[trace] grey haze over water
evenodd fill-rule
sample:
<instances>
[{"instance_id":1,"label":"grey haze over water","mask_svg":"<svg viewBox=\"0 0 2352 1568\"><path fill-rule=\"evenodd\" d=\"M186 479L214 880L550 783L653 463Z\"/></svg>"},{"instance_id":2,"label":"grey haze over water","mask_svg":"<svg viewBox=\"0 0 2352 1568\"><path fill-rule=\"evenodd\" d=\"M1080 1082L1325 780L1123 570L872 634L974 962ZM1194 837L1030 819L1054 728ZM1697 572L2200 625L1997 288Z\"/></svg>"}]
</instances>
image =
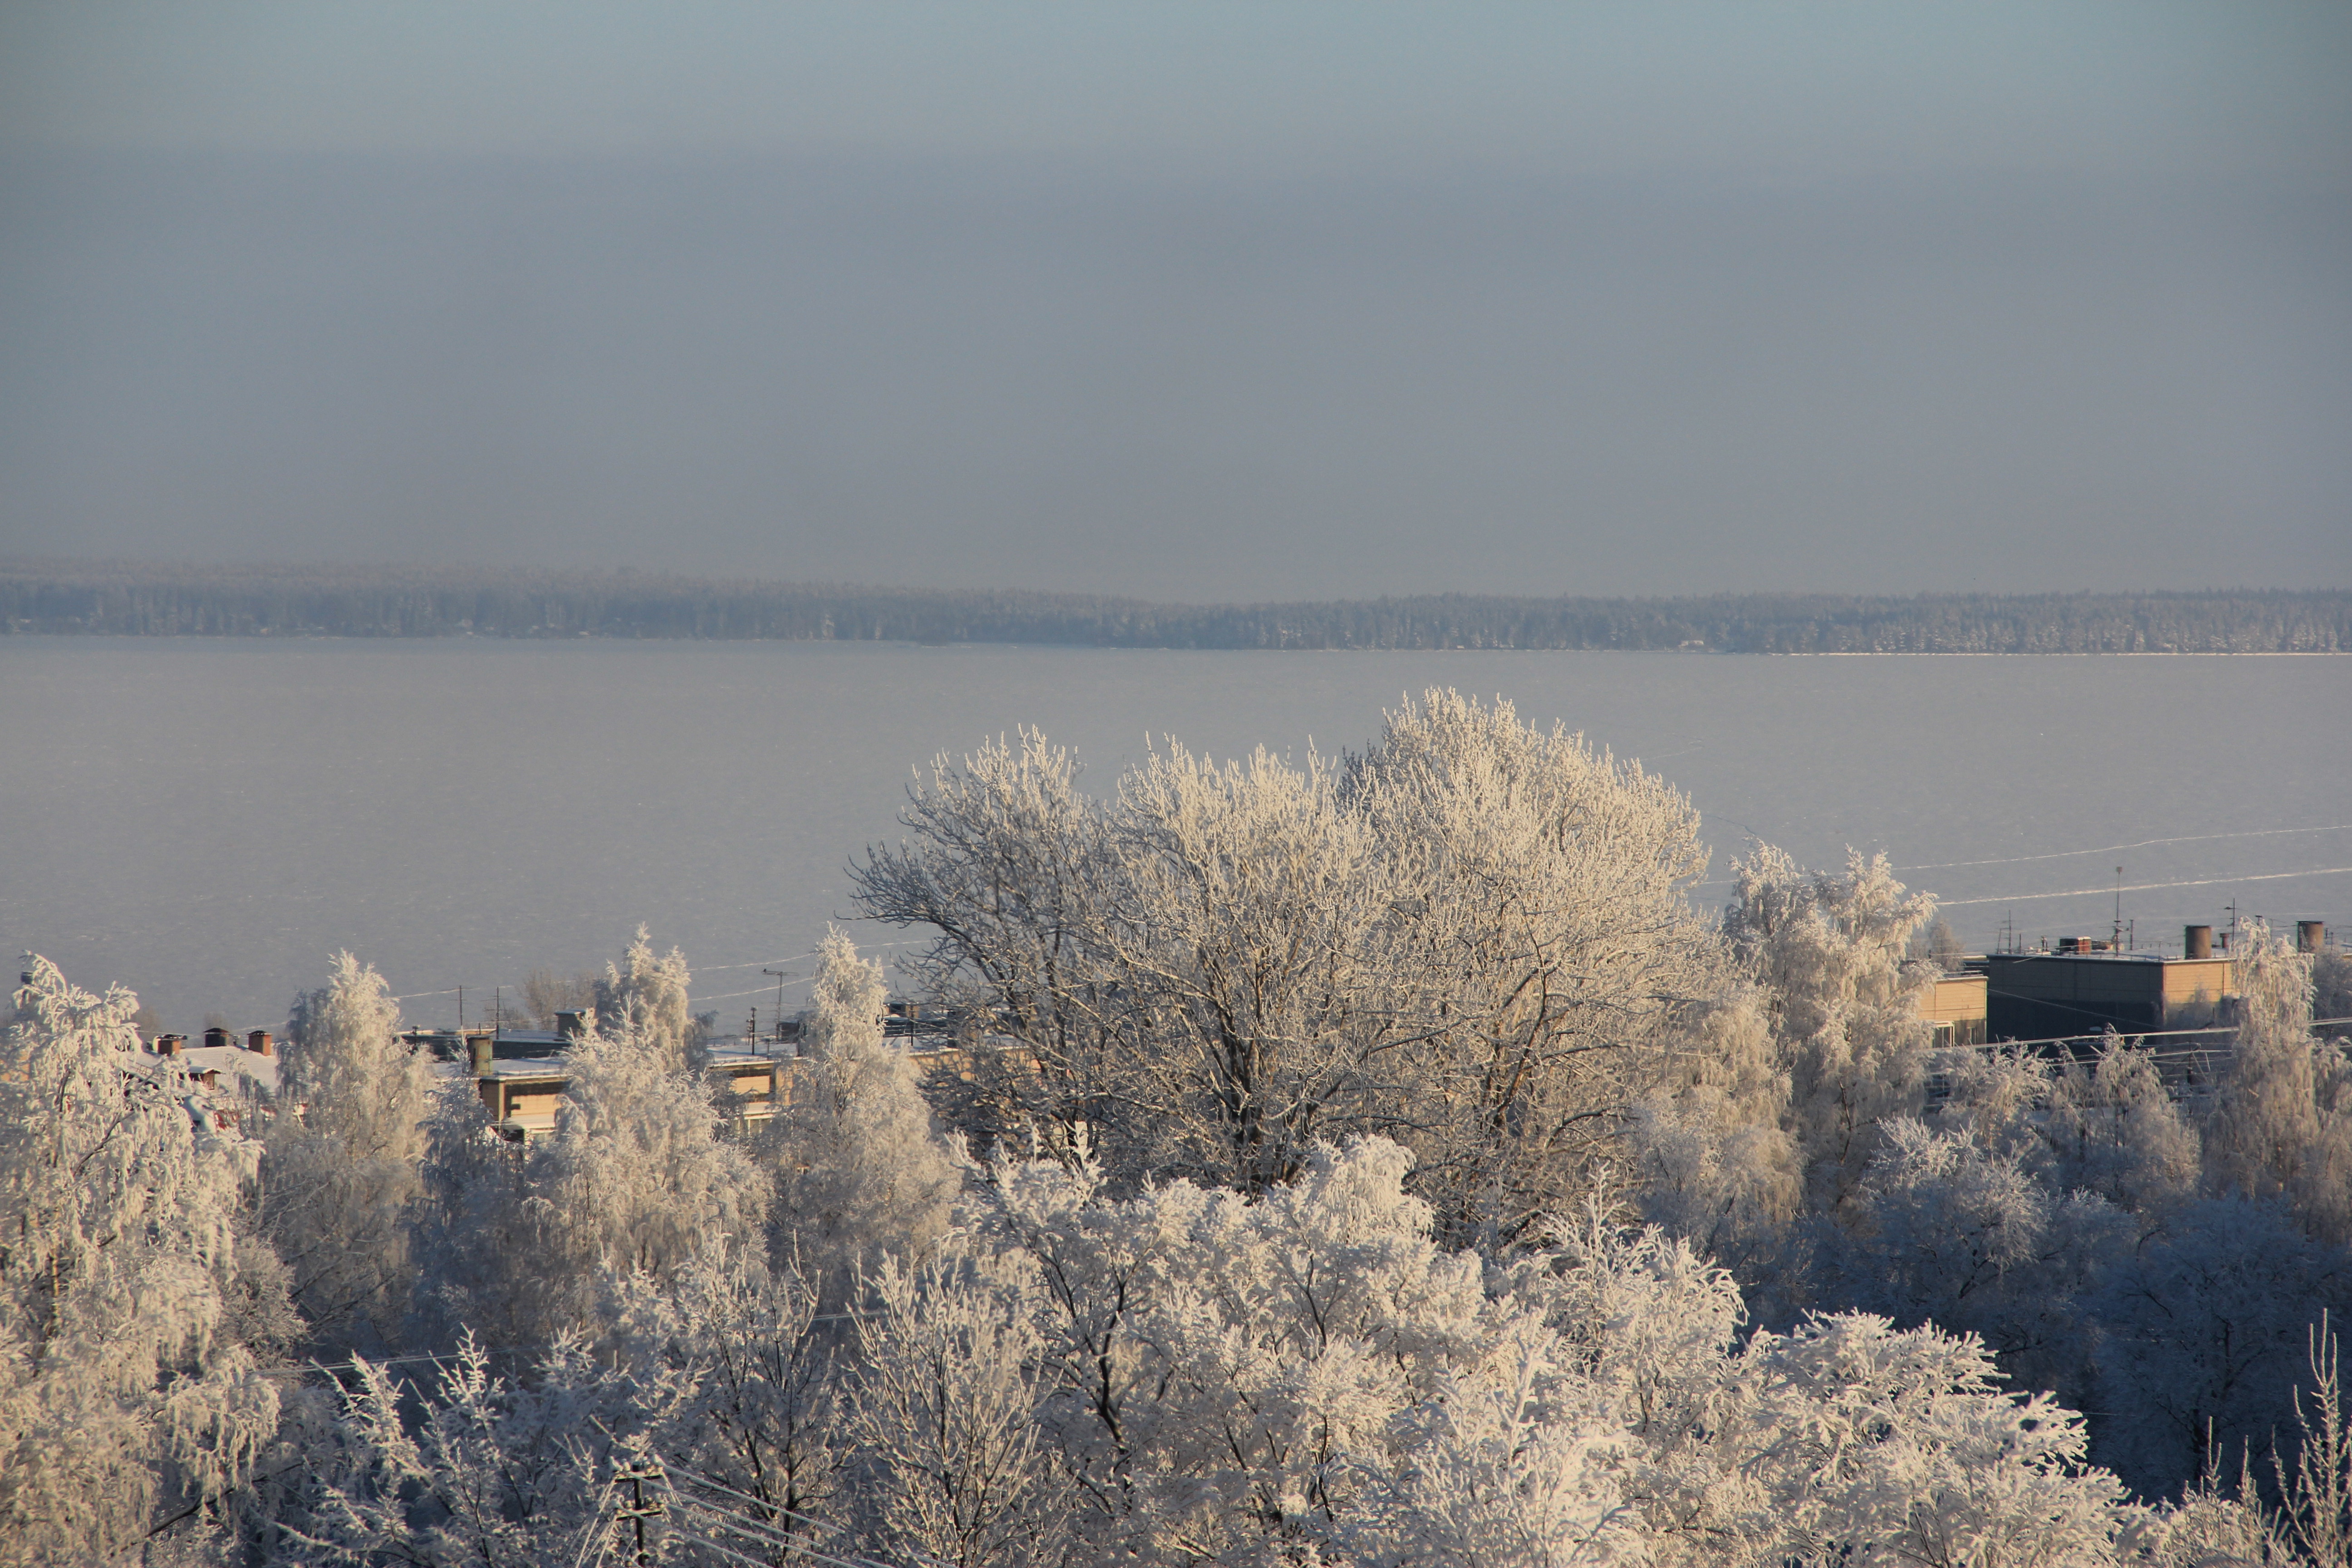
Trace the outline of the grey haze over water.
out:
<instances>
[{"instance_id":1,"label":"grey haze over water","mask_svg":"<svg viewBox=\"0 0 2352 1568\"><path fill-rule=\"evenodd\" d=\"M0 15L0 554L187 560L457 562L1255 602L1442 591L1601 595L2340 585L2352 578L2352 10L2328 4L1387 5L402 5L142 7L30 0Z\"/></svg>"},{"instance_id":2,"label":"grey haze over water","mask_svg":"<svg viewBox=\"0 0 2352 1568\"><path fill-rule=\"evenodd\" d=\"M2204 883L2126 893L2140 937L2176 942L2185 921L2221 921L2232 896L2244 912L2352 921L2352 663L2341 657L1752 658L1601 653L1267 654L844 644L124 639L0 638L0 944L44 952L82 985L131 984L183 1030L218 1012L240 1027L274 1026L340 947L378 964L418 1022L453 1019L456 984L484 999L541 964L564 973L615 957L640 920L694 963L697 997L731 1028L776 995L760 965L809 951L831 917L852 913L842 866L866 843L896 837L895 814L914 764L1028 723L1078 749L1098 790L1155 735L1220 755L1360 746L1400 695L1435 684L1514 699L1528 721L1562 721L1668 777L1701 809L1718 879L1752 834L1822 865L1852 847L1886 850L1915 884L1957 902L1948 917L1979 947L2011 912L2024 935L2105 932L2113 895L2025 900L2019 895L2145 883ZM904 934L856 924L869 945Z\"/></svg>"}]
</instances>

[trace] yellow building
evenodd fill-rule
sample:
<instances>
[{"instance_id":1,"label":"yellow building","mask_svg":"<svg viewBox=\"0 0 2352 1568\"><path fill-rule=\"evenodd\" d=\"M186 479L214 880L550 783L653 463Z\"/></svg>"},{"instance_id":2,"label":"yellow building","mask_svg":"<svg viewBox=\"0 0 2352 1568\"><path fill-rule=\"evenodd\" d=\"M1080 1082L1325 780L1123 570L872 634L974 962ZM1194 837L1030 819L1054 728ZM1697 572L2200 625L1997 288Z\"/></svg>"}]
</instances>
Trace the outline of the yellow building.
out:
<instances>
[{"instance_id":1,"label":"yellow building","mask_svg":"<svg viewBox=\"0 0 2352 1568\"><path fill-rule=\"evenodd\" d=\"M1919 1015L1936 1026L1935 1045L1939 1047L1983 1044L1987 1037L1987 980L1984 974L1966 972L1940 975L1920 1003Z\"/></svg>"}]
</instances>

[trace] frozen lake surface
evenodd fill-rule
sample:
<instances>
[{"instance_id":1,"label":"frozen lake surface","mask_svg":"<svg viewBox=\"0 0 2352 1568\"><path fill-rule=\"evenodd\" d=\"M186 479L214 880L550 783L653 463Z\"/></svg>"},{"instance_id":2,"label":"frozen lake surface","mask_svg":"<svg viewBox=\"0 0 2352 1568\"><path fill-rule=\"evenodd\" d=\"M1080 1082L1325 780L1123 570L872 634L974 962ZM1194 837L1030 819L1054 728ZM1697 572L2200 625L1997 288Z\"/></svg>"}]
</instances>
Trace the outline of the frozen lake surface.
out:
<instances>
[{"instance_id":1,"label":"frozen lake surface","mask_svg":"<svg viewBox=\"0 0 2352 1568\"><path fill-rule=\"evenodd\" d=\"M832 918L852 915L843 865L866 843L887 838L913 765L1026 722L1079 751L1098 790L1155 735L1216 753L1360 747L1402 694L1438 684L1515 700L1524 720L1567 724L1666 775L1702 810L1719 879L1752 835L1819 864L1883 847L1979 948L2012 916L2021 935L2106 932L2118 864L2139 938L2178 944L2181 923L2246 914L2352 920L2352 658L1764 658L1576 652L1265 653L841 644L138 639L0 637L1 942L49 954L80 984L134 986L179 1030L217 1012L238 1028L273 1026L344 946L383 969L416 1022L451 1020L460 983L470 1018L536 966L569 973L617 955L639 921L689 956L698 996L730 1030L775 1004L762 964L794 970ZM904 934L858 923L861 944Z\"/></svg>"}]
</instances>

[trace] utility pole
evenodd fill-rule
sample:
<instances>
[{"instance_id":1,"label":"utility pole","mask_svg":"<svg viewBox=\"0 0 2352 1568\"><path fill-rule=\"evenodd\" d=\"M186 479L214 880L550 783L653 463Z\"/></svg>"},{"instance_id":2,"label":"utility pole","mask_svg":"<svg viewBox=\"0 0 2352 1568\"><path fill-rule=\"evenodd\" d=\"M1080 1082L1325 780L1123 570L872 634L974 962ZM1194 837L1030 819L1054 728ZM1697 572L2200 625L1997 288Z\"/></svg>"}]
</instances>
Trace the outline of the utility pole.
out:
<instances>
[{"instance_id":1,"label":"utility pole","mask_svg":"<svg viewBox=\"0 0 2352 1568\"><path fill-rule=\"evenodd\" d=\"M2115 897L2115 920L2110 946L2110 952L2120 951L2124 934L2124 928L2120 910L2120 896L2123 883L2124 867L2118 866L2115 868L2116 876L2116 891Z\"/></svg>"},{"instance_id":2,"label":"utility pole","mask_svg":"<svg viewBox=\"0 0 2352 1568\"><path fill-rule=\"evenodd\" d=\"M459 1035L462 1038L464 1026L464 1015L463 995L464 988L461 984L457 988L457 1024Z\"/></svg>"},{"instance_id":3,"label":"utility pole","mask_svg":"<svg viewBox=\"0 0 2352 1568\"><path fill-rule=\"evenodd\" d=\"M776 1043L780 1046L782 1042L782 998L783 982L789 972L779 969L763 968L761 972L765 975L776 978L778 982L776 1010L774 1018Z\"/></svg>"},{"instance_id":4,"label":"utility pole","mask_svg":"<svg viewBox=\"0 0 2352 1568\"><path fill-rule=\"evenodd\" d=\"M613 1477L615 1489L625 1481L631 1489L630 1505L615 1509L616 1521L625 1520L633 1522L635 1540L634 1564L649 1565L653 1561L646 1547L645 1521L647 1517L661 1517L665 1510L657 1500L650 1509L646 1504L642 1489L645 1480L664 1479L659 1469L648 1471L641 1463L632 1460L628 1469Z\"/></svg>"}]
</instances>

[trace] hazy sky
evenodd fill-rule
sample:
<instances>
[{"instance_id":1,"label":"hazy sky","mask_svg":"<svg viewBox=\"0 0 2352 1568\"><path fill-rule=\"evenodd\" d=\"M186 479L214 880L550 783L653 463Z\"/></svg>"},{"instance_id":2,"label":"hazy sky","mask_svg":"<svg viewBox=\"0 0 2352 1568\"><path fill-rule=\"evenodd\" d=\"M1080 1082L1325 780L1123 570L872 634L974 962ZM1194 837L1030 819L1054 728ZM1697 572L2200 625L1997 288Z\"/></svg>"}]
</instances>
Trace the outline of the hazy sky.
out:
<instances>
[{"instance_id":1,"label":"hazy sky","mask_svg":"<svg viewBox=\"0 0 2352 1568\"><path fill-rule=\"evenodd\" d=\"M2352 5L37 5L0 7L0 553L518 563L1246 599L1440 589L1602 593L2352 584Z\"/></svg>"}]
</instances>

